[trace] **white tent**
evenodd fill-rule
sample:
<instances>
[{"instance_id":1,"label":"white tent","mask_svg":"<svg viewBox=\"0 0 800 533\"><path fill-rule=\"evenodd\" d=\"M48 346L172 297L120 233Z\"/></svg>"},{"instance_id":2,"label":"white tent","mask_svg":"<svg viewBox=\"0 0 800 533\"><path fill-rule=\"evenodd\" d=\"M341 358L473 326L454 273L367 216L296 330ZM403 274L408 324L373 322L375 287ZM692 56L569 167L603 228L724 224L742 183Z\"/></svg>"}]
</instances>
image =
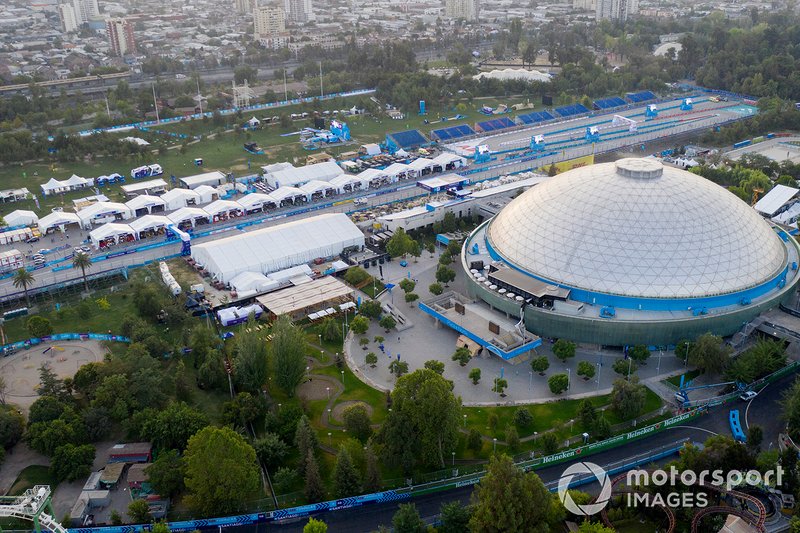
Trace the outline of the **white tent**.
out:
<instances>
[{"instance_id":1,"label":"white tent","mask_svg":"<svg viewBox=\"0 0 800 533\"><path fill-rule=\"evenodd\" d=\"M754 209L763 215L771 217L775 215L782 207L800 193L799 189L778 184L774 186L771 190L761 197L754 205Z\"/></svg>"},{"instance_id":2,"label":"white tent","mask_svg":"<svg viewBox=\"0 0 800 533\"><path fill-rule=\"evenodd\" d=\"M168 215L167 218L177 225L179 225L184 222L190 222L191 226L194 227L199 219L209 221L209 216L207 212L200 208L192 207L184 207Z\"/></svg>"},{"instance_id":3,"label":"white tent","mask_svg":"<svg viewBox=\"0 0 800 533\"><path fill-rule=\"evenodd\" d=\"M193 190L199 195L198 205L208 204L218 199L219 193L216 188L208 185L201 185Z\"/></svg>"},{"instance_id":4,"label":"white tent","mask_svg":"<svg viewBox=\"0 0 800 533\"><path fill-rule=\"evenodd\" d=\"M132 221L129 225L138 237L140 233L150 230L156 230L167 227L173 223L167 216L151 215L146 215Z\"/></svg>"},{"instance_id":5,"label":"white tent","mask_svg":"<svg viewBox=\"0 0 800 533\"><path fill-rule=\"evenodd\" d=\"M203 209L212 220L219 215L228 214L241 214L243 210L241 205L235 201L225 200L218 200L206 206Z\"/></svg>"},{"instance_id":6,"label":"white tent","mask_svg":"<svg viewBox=\"0 0 800 533\"><path fill-rule=\"evenodd\" d=\"M365 187L370 186L377 187L384 183L388 183L393 180L385 171L376 169L366 169L357 175L356 177L366 183Z\"/></svg>"},{"instance_id":7,"label":"white tent","mask_svg":"<svg viewBox=\"0 0 800 533\"><path fill-rule=\"evenodd\" d=\"M344 173L344 172L335 161L328 161L297 168L291 168L277 171L265 174L265 180L273 187L278 188L282 186L298 186L313 180L328 181Z\"/></svg>"},{"instance_id":8,"label":"white tent","mask_svg":"<svg viewBox=\"0 0 800 533\"><path fill-rule=\"evenodd\" d=\"M261 193L250 193L240 198L238 202L242 207L246 211L250 212L263 209L265 205L269 207L271 205L276 206L277 204L274 199L274 198L267 194Z\"/></svg>"},{"instance_id":9,"label":"white tent","mask_svg":"<svg viewBox=\"0 0 800 533\"><path fill-rule=\"evenodd\" d=\"M285 200L290 200L294 203L299 196L308 200L308 194L300 188L284 186L277 189L269 194L279 206Z\"/></svg>"},{"instance_id":10,"label":"white tent","mask_svg":"<svg viewBox=\"0 0 800 533\"><path fill-rule=\"evenodd\" d=\"M78 211L77 214L80 219L83 226L87 228L92 224L111 222L115 220L126 219L132 218L134 212L124 204L113 202L97 202Z\"/></svg>"},{"instance_id":11,"label":"white tent","mask_svg":"<svg viewBox=\"0 0 800 533\"><path fill-rule=\"evenodd\" d=\"M326 197L334 195L338 193L338 188L330 183L317 180L313 180L299 187L299 188L307 194L309 198L313 198L313 194L319 193L322 197Z\"/></svg>"},{"instance_id":12,"label":"white tent","mask_svg":"<svg viewBox=\"0 0 800 533\"><path fill-rule=\"evenodd\" d=\"M184 189L176 188L168 191L160 197L165 202L167 211L172 211L189 206L198 205L200 197L195 191Z\"/></svg>"},{"instance_id":13,"label":"white tent","mask_svg":"<svg viewBox=\"0 0 800 533\"><path fill-rule=\"evenodd\" d=\"M441 166L443 171L456 169L464 166L467 164L467 160L463 157L449 152L443 152L435 157L433 160L434 166Z\"/></svg>"},{"instance_id":14,"label":"white tent","mask_svg":"<svg viewBox=\"0 0 800 533\"><path fill-rule=\"evenodd\" d=\"M162 198L156 196L144 195L140 195L126 202L125 205L136 215L140 215L145 212L148 214L165 210L166 204Z\"/></svg>"},{"instance_id":15,"label":"white tent","mask_svg":"<svg viewBox=\"0 0 800 533\"><path fill-rule=\"evenodd\" d=\"M365 189L369 187L369 180L358 177L361 175L356 176L347 174L344 174L336 178L332 179L329 183L340 191L348 192Z\"/></svg>"},{"instance_id":16,"label":"white tent","mask_svg":"<svg viewBox=\"0 0 800 533\"><path fill-rule=\"evenodd\" d=\"M435 165L434 160L427 158L421 157L409 163L408 167L416 172L420 174L425 170L431 171Z\"/></svg>"},{"instance_id":17,"label":"white tent","mask_svg":"<svg viewBox=\"0 0 800 533\"><path fill-rule=\"evenodd\" d=\"M401 179L405 179L411 176L409 175L414 172L409 165L407 165L400 163L393 163L382 171L386 175L387 175L394 181Z\"/></svg>"},{"instance_id":18,"label":"white tent","mask_svg":"<svg viewBox=\"0 0 800 533\"><path fill-rule=\"evenodd\" d=\"M251 127L255 127L260 125L260 120L255 117L251 117L247 122L247 126L248 125Z\"/></svg>"},{"instance_id":19,"label":"white tent","mask_svg":"<svg viewBox=\"0 0 800 533\"><path fill-rule=\"evenodd\" d=\"M58 211L60 212L54 212L41 218L38 223L40 232L44 235L51 229L58 228L62 230L67 226L71 224L81 224L81 220L77 214L68 212Z\"/></svg>"},{"instance_id":20,"label":"white tent","mask_svg":"<svg viewBox=\"0 0 800 533\"><path fill-rule=\"evenodd\" d=\"M364 246L364 235L345 213L335 213L306 218L267 228L193 246L192 257L218 280L228 282L243 272L271 272L306 263L320 257L331 257L339 254L346 248L353 247L359 249Z\"/></svg>"},{"instance_id":21,"label":"white tent","mask_svg":"<svg viewBox=\"0 0 800 533\"><path fill-rule=\"evenodd\" d=\"M227 176L223 173L219 171L213 171L197 175L179 178L180 183L185 187L193 190L202 185L217 186L227 182Z\"/></svg>"},{"instance_id":22,"label":"white tent","mask_svg":"<svg viewBox=\"0 0 800 533\"><path fill-rule=\"evenodd\" d=\"M57 194L66 191L62 182L55 179L56 178L51 178L49 181L41 185L42 190L44 195Z\"/></svg>"},{"instance_id":23,"label":"white tent","mask_svg":"<svg viewBox=\"0 0 800 533\"><path fill-rule=\"evenodd\" d=\"M230 285L240 294L248 291L263 292L277 288L281 285L279 282L268 278L263 274L259 272L243 272L235 277L230 281Z\"/></svg>"},{"instance_id":24,"label":"white tent","mask_svg":"<svg viewBox=\"0 0 800 533\"><path fill-rule=\"evenodd\" d=\"M362 151L369 156L373 156L377 155L381 153L381 149L379 145L375 143L366 144L361 146Z\"/></svg>"},{"instance_id":25,"label":"white tent","mask_svg":"<svg viewBox=\"0 0 800 533\"><path fill-rule=\"evenodd\" d=\"M89 237L93 245L97 248L101 248L101 243L110 239L115 243L117 243L124 238L126 241L128 236L135 236L134 230L128 224L111 223L107 223L93 230L89 233Z\"/></svg>"},{"instance_id":26,"label":"white tent","mask_svg":"<svg viewBox=\"0 0 800 533\"><path fill-rule=\"evenodd\" d=\"M32 226L38 223L39 218L33 211L25 210L15 210L3 217L6 224L11 227L18 226Z\"/></svg>"}]
</instances>

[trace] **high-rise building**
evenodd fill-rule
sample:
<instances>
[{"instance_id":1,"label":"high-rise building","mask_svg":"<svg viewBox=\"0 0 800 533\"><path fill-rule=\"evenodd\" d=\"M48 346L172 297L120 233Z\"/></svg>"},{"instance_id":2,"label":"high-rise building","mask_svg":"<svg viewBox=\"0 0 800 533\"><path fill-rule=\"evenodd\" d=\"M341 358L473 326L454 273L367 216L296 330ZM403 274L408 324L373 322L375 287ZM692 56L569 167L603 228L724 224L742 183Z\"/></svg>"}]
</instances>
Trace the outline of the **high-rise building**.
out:
<instances>
[{"instance_id":1,"label":"high-rise building","mask_svg":"<svg viewBox=\"0 0 800 533\"><path fill-rule=\"evenodd\" d=\"M596 0L573 0L573 9L585 11L596 11Z\"/></svg>"},{"instance_id":2,"label":"high-rise building","mask_svg":"<svg viewBox=\"0 0 800 533\"><path fill-rule=\"evenodd\" d=\"M77 32L79 25L73 4L69 3L62 3L58 5L58 12L62 30L65 33Z\"/></svg>"},{"instance_id":3,"label":"high-rise building","mask_svg":"<svg viewBox=\"0 0 800 533\"><path fill-rule=\"evenodd\" d=\"M113 51L114 55L122 57L136 52L136 45L135 43L132 24L124 18L111 18L106 21L106 26L108 38Z\"/></svg>"},{"instance_id":4,"label":"high-rise building","mask_svg":"<svg viewBox=\"0 0 800 533\"><path fill-rule=\"evenodd\" d=\"M627 20L630 15L634 15L638 13L638 0L596 0L596 20L606 19L623 21Z\"/></svg>"},{"instance_id":5,"label":"high-rise building","mask_svg":"<svg viewBox=\"0 0 800 533\"><path fill-rule=\"evenodd\" d=\"M458 19L463 19L467 21L474 21L478 20L479 14L479 0L446 0L445 7L445 12L447 17Z\"/></svg>"},{"instance_id":6,"label":"high-rise building","mask_svg":"<svg viewBox=\"0 0 800 533\"><path fill-rule=\"evenodd\" d=\"M288 20L293 23L306 23L313 15L312 5L311 0L284 0L284 9Z\"/></svg>"},{"instance_id":7,"label":"high-rise building","mask_svg":"<svg viewBox=\"0 0 800 533\"><path fill-rule=\"evenodd\" d=\"M256 1L254 0L234 0L234 6L237 12L244 14L252 14L255 7Z\"/></svg>"},{"instance_id":8,"label":"high-rise building","mask_svg":"<svg viewBox=\"0 0 800 533\"><path fill-rule=\"evenodd\" d=\"M255 8L253 13L254 19L254 29L255 39L258 40L276 36L281 33L285 32L285 22L286 16L283 8L276 6L260 6Z\"/></svg>"},{"instance_id":9,"label":"high-rise building","mask_svg":"<svg viewBox=\"0 0 800 533\"><path fill-rule=\"evenodd\" d=\"M100 15L98 0L72 0L72 3L76 19L79 25L81 24L88 23L90 19L99 17Z\"/></svg>"}]
</instances>

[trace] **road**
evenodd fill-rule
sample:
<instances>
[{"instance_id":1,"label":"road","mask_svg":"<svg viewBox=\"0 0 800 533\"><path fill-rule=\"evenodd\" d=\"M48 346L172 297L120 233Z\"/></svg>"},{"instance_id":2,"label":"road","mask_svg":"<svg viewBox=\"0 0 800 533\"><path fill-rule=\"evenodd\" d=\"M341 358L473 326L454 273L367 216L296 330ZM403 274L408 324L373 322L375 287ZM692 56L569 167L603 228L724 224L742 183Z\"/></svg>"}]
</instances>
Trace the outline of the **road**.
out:
<instances>
[{"instance_id":1,"label":"road","mask_svg":"<svg viewBox=\"0 0 800 533\"><path fill-rule=\"evenodd\" d=\"M738 401L728 405L711 408L708 414L694 421L692 425L678 426L638 441L635 447L636 453L642 453L646 450L654 450L682 439L689 439L695 442L702 442L714 434L731 435L727 417L731 409L745 410L744 423L759 424L764 431L764 441L762 448L777 446L777 437L786 425L778 414L782 411L780 400L782 394L794 383L795 375L791 374L771 384L748 404ZM328 523L330 532L345 531L352 533L375 531L380 524L386 525L391 523L391 518L398 508L398 503L387 503L357 508L352 510L326 513L316 516ZM421 516L429 518L437 515L441 504L452 501L469 502L472 486L430 494L413 500ZM602 466L631 458L631 446L622 446L589 456L588 460ZM303 518L289 523L252 526L238 533L248 533L254 531L277 531L289 533L300 532L307 519ZM545 483L552 486L570 464L578 461L570 461L535 471ZM580 489L590 491L594 485L588 485Z\"/></svg>"}]
</instances>

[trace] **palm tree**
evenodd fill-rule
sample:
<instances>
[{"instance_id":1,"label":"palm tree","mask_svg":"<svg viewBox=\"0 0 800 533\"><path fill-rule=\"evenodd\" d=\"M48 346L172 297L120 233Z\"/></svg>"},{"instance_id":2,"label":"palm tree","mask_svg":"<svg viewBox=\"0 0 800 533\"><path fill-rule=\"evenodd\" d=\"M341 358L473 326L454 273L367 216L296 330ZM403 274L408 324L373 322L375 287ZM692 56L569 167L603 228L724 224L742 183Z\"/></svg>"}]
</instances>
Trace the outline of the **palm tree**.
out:
<instances>
[{"instance_id":1,"label":"palm tree","mask_svg":"<svg viewBox=\"0 0 800 533\"><path fill-rule=\"evenodd\" d=\"M24 268L20 268L13 274L13 283L14 287L23 289L28 307L30 307L30 302L28 292L28 287L32 285L35 280L33 275L28 271Z\"/></svg>"},{"instance_id":2,"label":"palm tree","mask_svg":"<svg viewBox=\"0 0 800 533\"><path fill-rule=\"evenodd\" d=\"M86 252L81 252L74 255L72 264L73 268L81 268L85 289L88 293L88 284L86 276L86 269L91 268L92 264L91 258Z\"/></svg>"}]
</instances>

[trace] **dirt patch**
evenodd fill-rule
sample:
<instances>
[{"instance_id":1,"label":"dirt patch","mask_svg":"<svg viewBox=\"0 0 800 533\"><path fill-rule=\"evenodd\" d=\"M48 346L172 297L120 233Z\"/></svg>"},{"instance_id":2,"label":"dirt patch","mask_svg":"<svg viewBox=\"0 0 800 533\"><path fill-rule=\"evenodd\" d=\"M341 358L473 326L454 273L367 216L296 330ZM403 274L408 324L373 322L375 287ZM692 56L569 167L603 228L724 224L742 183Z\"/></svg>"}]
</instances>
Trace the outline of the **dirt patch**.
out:
<instances>
[{"instance_id":1,"label":"dirt patch","mask_svg":"<svg viewBox=\"0 0 800 533\"><path fill-rule=\"evenodd\" d=\"M311 376L311 378L303 383L298 387L296 392L299 397L308 401L328 399L328 392L325 388L330 388L330 394L334 394L336 390L335 386L331 382L317 377Z\"/></svg>"},{"instance_id":2,"label":"dirt patch","mask_svg":"<svg viewBox=\"0 0 800 533\"><path fill-rule=\"evenodd\" d=\"M337 404L333 409L331 414L333 419L338 422L343 422L343 414L346 409L351 406L356 405L362 405L366 409L367 413L370 418L372 417L373 411L372 407L362 401L345 401Z\"/></svg>"}]
</instances>

